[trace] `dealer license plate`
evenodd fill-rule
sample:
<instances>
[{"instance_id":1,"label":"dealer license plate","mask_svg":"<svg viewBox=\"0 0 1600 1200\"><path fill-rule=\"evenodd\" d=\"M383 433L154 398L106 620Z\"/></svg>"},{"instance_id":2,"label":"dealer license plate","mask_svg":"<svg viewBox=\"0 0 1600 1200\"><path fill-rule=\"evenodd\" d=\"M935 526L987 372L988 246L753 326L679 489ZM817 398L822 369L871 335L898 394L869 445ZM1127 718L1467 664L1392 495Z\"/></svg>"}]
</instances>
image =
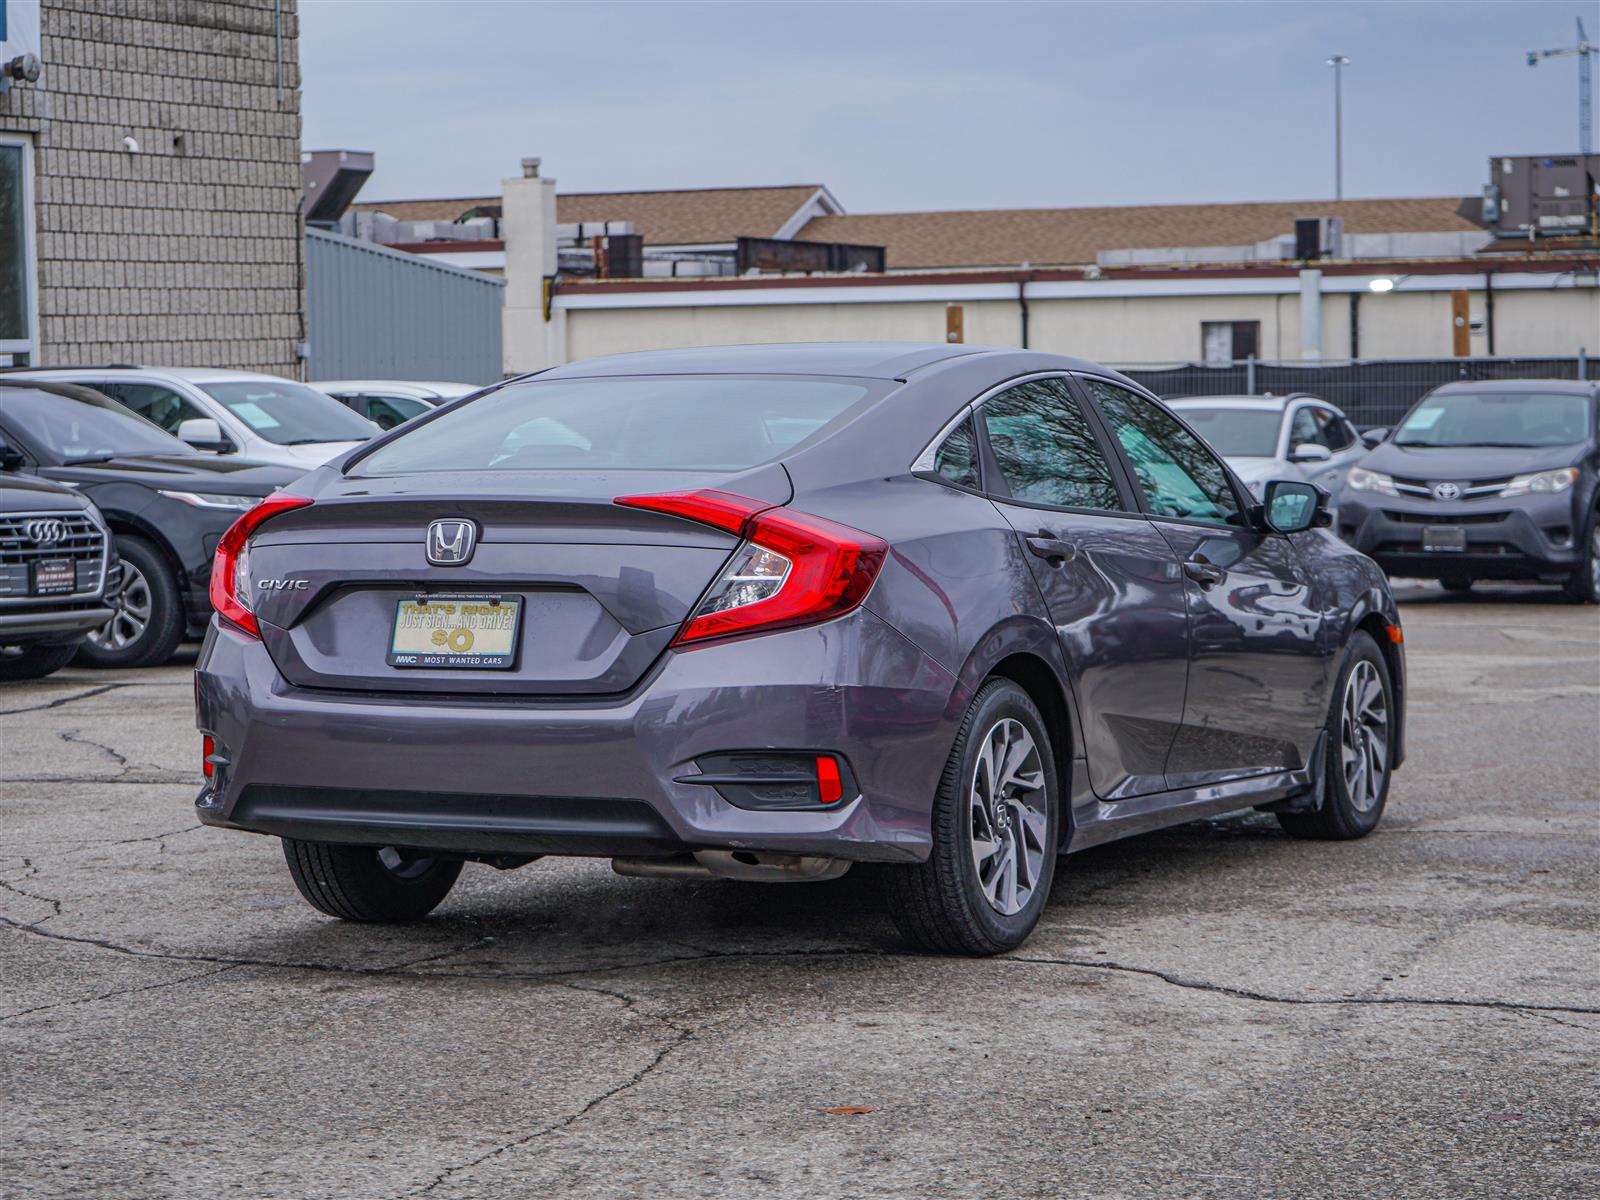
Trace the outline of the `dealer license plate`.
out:
<instances>
[{"instance_id":1,"label":"dealer license plate","mask_svg":"<svg viewBox=\"0 0 1600 1200\"><path fill-rule=\"evenodd\" d=\"M422 595L397 601L387 661L391 666L405 668L510 669L514 664L518 637L521 597L485 595Z\"/></svg>"},{"instance_id":2,"label":"dealer license plate","mask_svg":"<svg viewBox=\"0 0 1600 1200\"><path fill-rule=\"evenodd\" d=\"M69 594L76 591L76 565L71 559L47 559L37 561L33 564L32 593L36 595L46 595Z\"/></svg>"},{"instance_id":3,"label":"dealer license plate","mask_svg":"<svg viewBox=\"0 0 1600 1200\"><path fill-rule=\"evenodd\" d=\"M1467 548L1466 529L1460 526L1425 526L1422 531L1422 547L1425 552L1464 552Z\"/></svg>"}]
</instances>

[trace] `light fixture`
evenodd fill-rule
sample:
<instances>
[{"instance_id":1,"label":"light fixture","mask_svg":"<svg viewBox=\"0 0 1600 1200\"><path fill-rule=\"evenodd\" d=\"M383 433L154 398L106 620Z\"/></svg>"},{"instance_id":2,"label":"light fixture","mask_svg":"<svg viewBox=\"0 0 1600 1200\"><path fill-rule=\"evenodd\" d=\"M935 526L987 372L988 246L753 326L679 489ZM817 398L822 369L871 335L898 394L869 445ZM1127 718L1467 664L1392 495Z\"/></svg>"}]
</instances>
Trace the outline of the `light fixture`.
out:
<instances>
[{"instance_id":1,"label":"light fixture","mask_svg":"<svg viewBox=\"0 0 1600 1200\"><path fill-rule=\"evenodd\" d=\"M1389 277L1378 277L1369 281L1368 287L1371 292L1380 294L1393 291L1396 285L1396 280Z\"/></svg>"}]
</instances>

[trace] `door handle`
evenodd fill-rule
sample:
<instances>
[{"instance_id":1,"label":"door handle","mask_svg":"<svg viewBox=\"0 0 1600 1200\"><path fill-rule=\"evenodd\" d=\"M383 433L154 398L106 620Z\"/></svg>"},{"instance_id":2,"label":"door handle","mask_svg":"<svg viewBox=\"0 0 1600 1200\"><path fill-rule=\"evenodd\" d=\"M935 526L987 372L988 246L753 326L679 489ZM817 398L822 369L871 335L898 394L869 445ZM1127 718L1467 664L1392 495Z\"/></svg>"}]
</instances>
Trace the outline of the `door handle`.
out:
<instances>
[{"instance_id":1,"label":"door handle","mask_svg":"<svg viewBox=\"0 0 1600 1200\"><path fill-rule=\"evenodd\" d=\"M1183 570L1188 577L1198 583L1204 589L1220 583L1225 579L1226 575L1224 569L1209 563L1201 561L1190 560L1183 563Z\"/></svg>"},{"instance_id":2,"label":"door handle","mask_svg":"<svg viewBox=\"0 0 1600 1200\"><path fill-rule=\"evenodd\" d=\"M1077 553L1076 545L1051 536L1048 532L1042 530L1039 534L1026 537L1025 541L1031 553L1048 561L1054 566L1059 566L1065 562L1073 561Z\"/></svg>"}]
</instances>

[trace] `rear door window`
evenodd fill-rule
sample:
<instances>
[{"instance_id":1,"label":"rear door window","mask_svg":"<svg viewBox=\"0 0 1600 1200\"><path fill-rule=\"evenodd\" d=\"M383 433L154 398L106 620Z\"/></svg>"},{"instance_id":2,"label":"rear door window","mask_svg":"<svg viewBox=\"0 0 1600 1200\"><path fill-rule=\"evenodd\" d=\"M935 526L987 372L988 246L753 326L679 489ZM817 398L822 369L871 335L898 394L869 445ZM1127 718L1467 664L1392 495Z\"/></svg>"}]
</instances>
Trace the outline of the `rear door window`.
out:
<instances>
[{"instance_id":1,"label":"rear door window","mask_svg":"<svg viewBox=\"0 0 1600 1200\"><path fill-rule=\"evenodd\" d=\"M1021 502L1057 507L1119 512L1123 507L1111 469L1084 414L1062 379L1046 379L1024 382L997 395L985 403L982 410L986 436L1010 497Z\"/></svg>"},{"instance_id":2,"label":"rear door window","mask_svg":"<svg viewBox=\"0 0 1600 1200\"><path fill-rule=\"evenodd\" d=\"M867 381L808 377L642 376L638 377L547 380L508 385L432 419L416 431L404 433L360 462L359 471L372 474L436 470L743 470L778 458L806 440L822 435L872 399Z\"/></svg>"}]
</instances>

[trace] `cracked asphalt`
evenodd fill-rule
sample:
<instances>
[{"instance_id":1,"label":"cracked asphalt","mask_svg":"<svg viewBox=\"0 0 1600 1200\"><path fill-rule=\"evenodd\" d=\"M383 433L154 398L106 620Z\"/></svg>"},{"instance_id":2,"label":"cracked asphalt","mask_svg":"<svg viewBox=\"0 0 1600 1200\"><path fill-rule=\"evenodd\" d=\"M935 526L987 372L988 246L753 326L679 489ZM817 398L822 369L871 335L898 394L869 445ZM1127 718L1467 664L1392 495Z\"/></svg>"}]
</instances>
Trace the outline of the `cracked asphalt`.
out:
<instances>
[{"instance_id":1,"label":"cracked asphalt","mask_svg":"<svg viewBox=\"0 0 1600 1200\"><path fill-rule=\"evenodd\" d=\"M40 683L0 687L0 1197L756 1197L1590 1197L1600 1194L1600 610L1568 606L1537 590L1496 589L1461 598L1419 589L1403 594L1412 683L1410 752L1379 832L1353 844L1293 843L1259 813L1195 824L1067 858L1038 933L1016 955L985 961L916 956L896 942L865 872L829 884L775 886L623 880L598 861L546 860L506 875L475 865L433 919L411 928L351 927L320 917L295 896L275 840L199 829L190 815L198 753L187 665L120 674L70 669Z\"/></svg>"}]
</instances>

